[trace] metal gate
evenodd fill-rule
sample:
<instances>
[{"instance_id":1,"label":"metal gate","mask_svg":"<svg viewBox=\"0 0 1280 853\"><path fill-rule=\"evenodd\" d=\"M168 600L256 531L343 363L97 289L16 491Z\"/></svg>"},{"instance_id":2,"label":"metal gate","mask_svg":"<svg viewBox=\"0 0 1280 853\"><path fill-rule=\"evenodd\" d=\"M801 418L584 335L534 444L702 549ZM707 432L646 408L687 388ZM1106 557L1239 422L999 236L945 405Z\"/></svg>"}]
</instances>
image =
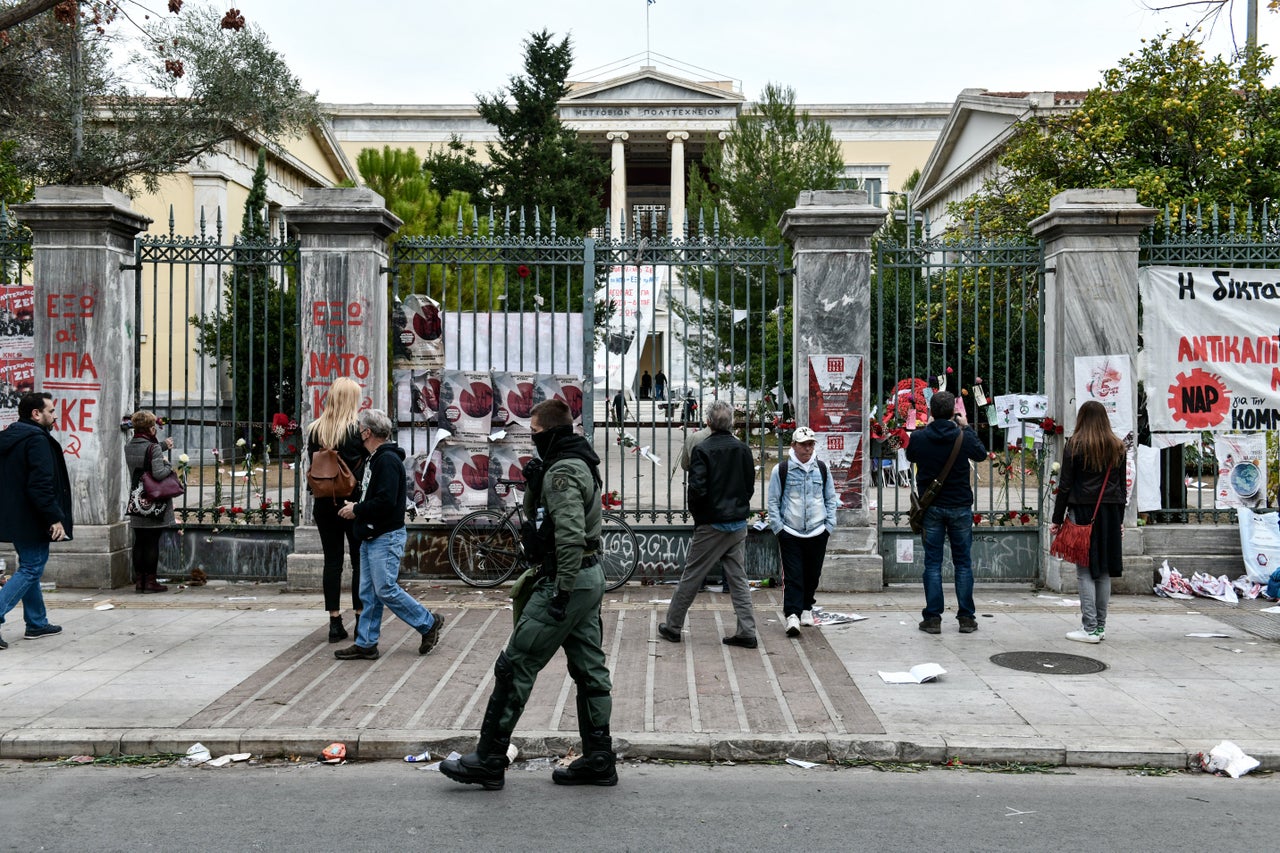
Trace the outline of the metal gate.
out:
<instances>
[{"instance_id":1,"label":"metal gate","mask_svg":"<svg viewBox=\"0 0 1280 853\"><path fill-rule=\"evenodd\" d=\"M1038 424L1017 409L1020 395L1043 394L1042 306L1043 256L1040 243L980 237L976 224L967 235L919 240L910 234L904 243L885 238L876 248L872 303L872 335L869 394L875 420L885 427L911 430L927 424L927 401L936 387L956 393L989 452L988 461L971 466L975 496L974 568L977 579L1012 581L1034 580L1039 574L1039 522L1049 489L1044 443L1026 443L1021 428L1002 426L1008 422ZM870 443L870 469L886 582L918 580L923 568L921 548L904 546L911 541L906 519L915 478L903 455L874 437ZM1014 406L1012 413L997 412L997 398L1004 407Z\"/></svg>"},{"instance_id":2,"label":"metal gate","mask_svg":"<svg viewBox=\"0 0 1280 853\"><path fill-rule=\"evenodd\" d=\"M209 233L202 212L198 237L176 236L171 211L168 235L144 236L136 240L136 315L138 326L133 406L153 410L161 420L161 436L171 436L183 454L175 460L185 471L187 489L174 508L185 529L235 526L257 535L288 541L297 518L301 440L299 430L298 245L286 239L282 222L274 239L223 243L221 213ZM261 566L254 576L283 577L282 564Z\"/></svg>"},{"instance_id":3,"label":"metal gate","mask_svg":"<svg viewBox=\"0 0 1280 853\"><path fill-rule=\"evenodd\" d=\"M782 446L777 426L785 420L776 390L789 382L789 321L782 275L782 247L720 237L714 223L687 240L634 236L620 240L557 237L553 220L544 234L541 218L510 214L456 221L456 236L401 239L392 246L390 268L393 304L433 302L429 310L440 313L445 335L444 366L450 369L582 375L583 426L601 459L606 492L614 510L640 522L688 522L680 454L686 435L698 428L704 406L719 397L737 409L737 430L763 460L755 503L764 508L764 485ZM401 443L414 455L430 438L431 412L411 393L397 394L396 420L408 433ZM392 372L398 384L415 380L403 374L424 368L393 358ZM620 422L613 414L617 392L622 391ZM655 380L661 372L666 381L659 394Z\"/></svg>"}]
</instances>

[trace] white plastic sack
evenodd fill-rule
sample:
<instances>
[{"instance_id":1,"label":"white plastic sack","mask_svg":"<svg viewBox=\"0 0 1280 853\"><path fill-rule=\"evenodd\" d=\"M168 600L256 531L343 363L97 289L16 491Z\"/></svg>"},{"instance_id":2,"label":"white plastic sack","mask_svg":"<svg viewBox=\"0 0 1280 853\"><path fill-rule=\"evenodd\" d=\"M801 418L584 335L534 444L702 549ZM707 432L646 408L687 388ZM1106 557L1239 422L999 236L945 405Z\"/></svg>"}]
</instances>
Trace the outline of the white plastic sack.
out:
<instances>
[{"instance_id":1,"label":"white plastic sack","mask_svg":"<svg viewBox=\"0 0 1280 853\"><path fill-rule=\"evenodd\" d=\"M1233 778L1238 778L1256 768L1260 765L1260 761L1247 755L1233 742L1224 740L1216 746L1207 754L1201 753L1200 757L1202 769L1211 773L1225 773Z\"/></svg>"},{"instance_id":2,"label":"white plastic sack","mask_svg":"<svg viewBox=\"0 0 1280 853\"><path fill-rule=\"evenodd\" d=\"M1269 580L1271 575L1280 565L1280 515L1271 512L1259 513L1245 507L1238 507L1237 511L1245 572L1251 581L1265 585Z\"/></svg>"}]
</instances>

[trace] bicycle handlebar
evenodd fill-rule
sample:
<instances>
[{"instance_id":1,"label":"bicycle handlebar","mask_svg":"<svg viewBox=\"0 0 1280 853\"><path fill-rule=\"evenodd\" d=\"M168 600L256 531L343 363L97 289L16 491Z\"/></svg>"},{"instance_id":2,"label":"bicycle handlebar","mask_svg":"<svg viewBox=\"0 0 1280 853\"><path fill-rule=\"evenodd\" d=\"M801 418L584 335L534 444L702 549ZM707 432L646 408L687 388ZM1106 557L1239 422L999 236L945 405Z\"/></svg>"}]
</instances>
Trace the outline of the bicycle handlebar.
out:
<instances>
[{"instance_id":1,"label":"bicycle handlebar","mask_svg":"<svg viewBox=\"0 0 1280 853\"><path fill-rule=\"evenodd\" d=\"M527 487L527 483L523 479L519 480L506 479L502 478L496 478L495 483L501 485L508 485L522 490Z\"/></svg>"}]
</instances>

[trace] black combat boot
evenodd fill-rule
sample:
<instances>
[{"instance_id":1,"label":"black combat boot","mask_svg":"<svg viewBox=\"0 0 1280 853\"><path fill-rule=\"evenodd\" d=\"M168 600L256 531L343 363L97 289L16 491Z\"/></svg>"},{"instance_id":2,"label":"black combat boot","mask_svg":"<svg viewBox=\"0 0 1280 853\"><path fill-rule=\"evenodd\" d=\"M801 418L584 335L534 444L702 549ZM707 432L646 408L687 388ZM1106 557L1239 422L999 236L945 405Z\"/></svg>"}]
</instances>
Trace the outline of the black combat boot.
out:
<instances>
[{"instance_id":1,"label":"black combat boot","mask_svg":"<svg viewBox=\"0 0 1280 853\"><path fill-rule=\"evenodd\" d=\"M475 751L456 760L446 759L440 763L440 772L458 783L482 785L486 790L499 790L504 787L505 771L508 764L507 754L510 743L510 731L501 731L498 722L504 711L510 694L503 681L499 679L487 705Z\"/></svg>"},{"instance_id":2,"label":"black combat boot","mask_svg":"<svg viewBox=\"0 0 1280 853\"><path fill-rule=\"evenodd\" d=\"M566 767L553 769L552 779L554 783L562 785L583 785L612 786L618 783L609 725L597 727L591 722L587 700L580 696L576 699L583 755Z\"/></svg>"}]
</instances>

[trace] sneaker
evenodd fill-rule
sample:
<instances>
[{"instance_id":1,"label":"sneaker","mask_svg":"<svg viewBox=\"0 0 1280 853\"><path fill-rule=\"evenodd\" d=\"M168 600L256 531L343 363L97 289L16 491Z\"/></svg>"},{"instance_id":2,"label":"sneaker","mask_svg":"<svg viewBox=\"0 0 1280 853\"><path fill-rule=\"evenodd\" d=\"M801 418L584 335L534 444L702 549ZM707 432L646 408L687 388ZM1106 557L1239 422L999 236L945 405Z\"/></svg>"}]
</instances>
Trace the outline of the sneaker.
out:
<instances>
[{"instance_id":1,"label":"sneaker","mask_svg":"<svg viewBox=\"0 0 1280 853\"><path fill-rule=\"evenodd\" d=\"M1101 641L1106 639L1105 631L1105 627L1098 627L1091 633Z\"/></svg>"},{"instance_id":2,"label":"sneaker","mask_svg":"<svg viewBox=\"0 0 1280 853\"><path fill-rule=\"evenodd\" d=\"M918 626L921 631L931 634L941 634L941 617L927 617L920 622Z\"/></svg>"},{"instance_id":3,"label":"sneaker","mask_svg":"<svg viewBox=\"0 0 1280 853\"><path fill-rule=\"evenodd\" d=\"M670 628L664 623L660 623L658 627L658 632L661 637L671 642L676 643L682 642L681 630Z\"/></svg>"},{"instance_id":4,"label":"sneaker","mask_svg":"<svg viewBox=\"0 0 1280 853\"><path fill-rule=\"evenodd\" d=\"M62 632L61 626L48 624L42 627L27 626L24 635L24 639L36 639L47 636L55 635Z\"/></svg>"},{"instance_id":5,"label":"sneaker","mask_svg":"<svg viewBox=\"0 0 1280 853\"><path fill-rule=\"evenodd\" d=\"M1102 638L1097 633L1091 632L1087 632L1081 629L1069 632L1065 635L1067 639L1079 642L1091 644L1096 644L1100 642Z\"/></svg>"},{"instance_id":6,"label":"sneaker","mask_svg":"<svg viewBox=\"0 0 1280 853\"><path fill-rule=\"evenodd\" d=\"M434 614L434 620L432 625L427 631L423 633L418 652L421 655L426 655L437 645L440 633L444 623L444 617L438 614Z\"/></svg>"},{"instance_id":7,"label":"sneaker","mask_svg":"<svg viewBox=\"0 0 1280 853\"><path fill-rule=\"evenodd\" d=\"M794 614L786 616L786 635L790 637L797 637L800 633L800 618Z\"/></svg>"},{"instance_id":8,"label":"sneaker","mask_svg":"<svg viewBox=\"0 0 1280 853\"><path fill-rule=\"evenodd\" d=\"M812 610L804 610L800 615L799 624L804 627L811 627L815 626L814 616Z\"/></svg>"},{"instance_id":9,"label":"sneaker","mask_svg":"<svg viewBox=\"0 0 1280 853\"><path fill-rule=\"evenodd\" d=\"M958 618L959 626L959 632L964 634L976 632L979 629L975 618L962 616Z\"/></svg>"},{"instance_id":10,"label":"sneaker","mask_svg":"<svg viewBox=\"0 0 1280 853\"><path fill-rule=\"evenodd\" d=\"M334 658L341 660L350 660L354 659L373 660L377 660L380 656L377 644L366 647L354 644L346 648L338 650L334 652Z\"/></svg>"},{"instance_id":11,"label":"sneaker","mask_svg":"<svg viewBox=\"0 0 1280 853\"><path fill-rule=\"evenodd\" d=\"M756 649L758 646L758 639L755 637L745 637L735 636L726 637L721 640L724 645L741 647L749 649Z\"/></svg>"}]
</instances>

